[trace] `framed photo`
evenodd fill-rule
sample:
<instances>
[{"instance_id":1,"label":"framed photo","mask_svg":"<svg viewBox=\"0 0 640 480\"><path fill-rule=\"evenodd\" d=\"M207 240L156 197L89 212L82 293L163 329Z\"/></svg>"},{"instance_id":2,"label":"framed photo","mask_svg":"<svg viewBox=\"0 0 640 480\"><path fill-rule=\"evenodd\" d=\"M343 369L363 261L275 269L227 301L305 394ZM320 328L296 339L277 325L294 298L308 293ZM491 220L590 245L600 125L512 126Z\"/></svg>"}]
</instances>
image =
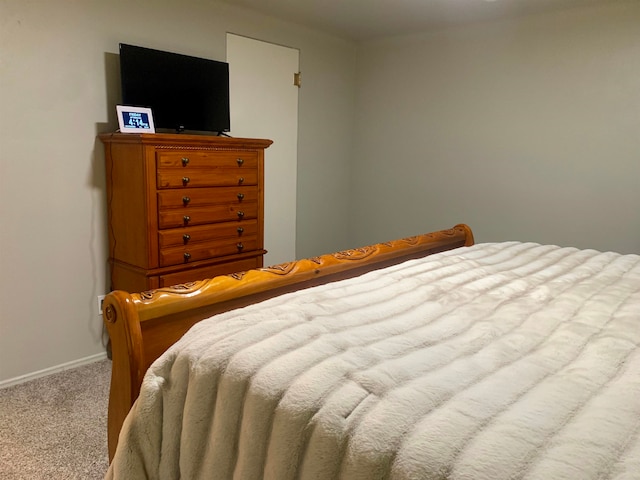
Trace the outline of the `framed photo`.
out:
<instances>
[{"instance_id":1,"label":"framed photo","mask_svg":"<svg viewBox=\"0 0 640 480\"><path fill-rule=\"evenodd\" d=\"M120 132L125 133L155 133L155 129L154 125L152 112L150 108L134 107L128 106L116 105L118 119Z\"/></svg>"}]
</instances>

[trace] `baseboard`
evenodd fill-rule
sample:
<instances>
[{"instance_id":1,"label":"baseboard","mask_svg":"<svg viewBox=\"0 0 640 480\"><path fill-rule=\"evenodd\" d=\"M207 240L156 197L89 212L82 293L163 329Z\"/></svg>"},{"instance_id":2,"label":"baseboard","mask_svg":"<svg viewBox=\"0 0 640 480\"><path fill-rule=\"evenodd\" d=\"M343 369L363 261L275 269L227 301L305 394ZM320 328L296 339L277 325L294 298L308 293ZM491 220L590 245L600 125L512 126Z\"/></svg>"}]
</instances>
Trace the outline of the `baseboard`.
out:
<instances>
[{"instance_id":1,"label":"baseboard","mask_svg":"<svg viewBox=\"0 0 640 480\"><path fill-rule=\"evenodd\" d=\"M63 371L75 368L102 360L107 358L107 352L103 352L98 354L93 355L69 362L34 372L20 376L1 381L0 382L0 389L20 384L46 376Z\"/></svg>"}]
</instances>

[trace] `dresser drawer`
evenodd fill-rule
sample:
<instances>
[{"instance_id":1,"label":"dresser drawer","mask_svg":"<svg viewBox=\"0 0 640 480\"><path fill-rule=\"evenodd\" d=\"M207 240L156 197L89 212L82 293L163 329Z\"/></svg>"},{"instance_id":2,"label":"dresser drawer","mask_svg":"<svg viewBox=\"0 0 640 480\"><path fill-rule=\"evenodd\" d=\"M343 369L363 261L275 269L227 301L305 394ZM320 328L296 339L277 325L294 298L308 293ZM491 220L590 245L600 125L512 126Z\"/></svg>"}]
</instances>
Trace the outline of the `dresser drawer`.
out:
<instances>
[{"instance_id":1,"label":"dresser drawer","mask_svg":"<svg viewBox=\"0 0 640 480\"><path fill-rule=\"evenodd\" d=\"M214 168L227 168L238 167L248 169L257 169L258 165L258 156L257 152L234 151L213 151L199 150L165 151L160 150L156 152L157 165L158 169L163 168L179 168L185 171L201 168L207 169Z\"/></svg>"},{"instance_id":2,"label":"dresser drawer","mask_svg":"<svg viewBox=\"0 0 640 480\"><path fill-rule=\"evenodd\" d=\"M220 186L249 185L258 185L258 156L257 152L229 151L174 151L168 152L156 151L157 189L170 188Z\"/></svg>"},{"instance_id":3,"label":"dresser drawer","mask_svg":"<svg viewBox=\"0 0 640 480\"><path fill-rule=\"evenodd\" d=\"M200 260L204 260L222 256L235 254L259 249L257 236L247 236L240 239L222 239L210 242L190 244L176 247L169 247L160 249L159 260L161 266L166 266L184 264Z\"/></svg>"},{"instance_id":4,"label":"dresser drawer","mask_svg":"<svg viewBox=\"0 0 640 480\"><path fill-rule=\"evenodd\" d=\"M185 226L199 225L234 221L242 223L243 220L257 218L258 212L258 206L257 202L245 202L242 204L228 205L216 205L200 207L188 207L172 209L163 209L158 212L158 224L160 229L173 228Z\"/></svg>"},{"instance_id":5,"label":"dresser drawer","mask_svg":"<svg viewBox=\"0 0 640 480\"><path fill-rule=\"evenodd\" d=\"M245 203L258 202L259 194L257 186L249 186L247 187L229 187L207 188L192 189L188 191L183 190L171 189L161 191L157 193L158 203L158 208L162 209L169 208L191 207L220 204L233 204L242 205Z\"/></svg>"},{"instance_id":6,"label":"dresser drawer","mask_svg":"<svg viewBox=\"0 0 640 480\"><path fill-rule=\"evenodd\" d=\"M189 171L177 169L158 169L157 174L157 189L174 188L185 188L200 187L258 185L258 171L254 170L235 168L228 168L226 169L192 169Z\"/></svg>"},{"instance_id":7,"label":"dresser drawer","mask_svg":"<svg viewBox=\"0 0 640 480\"><path fill-rule=\"evenodd\" d=\"M161 249L167 247L189 245L205 242L209 242L224 239L231 241L239 241L248 236L255 236L258 232L258 225L257 220L249 220L241 222L230 222L221 224L164 230L158 233L159 246Z\"/></svg>"}]
</instances>

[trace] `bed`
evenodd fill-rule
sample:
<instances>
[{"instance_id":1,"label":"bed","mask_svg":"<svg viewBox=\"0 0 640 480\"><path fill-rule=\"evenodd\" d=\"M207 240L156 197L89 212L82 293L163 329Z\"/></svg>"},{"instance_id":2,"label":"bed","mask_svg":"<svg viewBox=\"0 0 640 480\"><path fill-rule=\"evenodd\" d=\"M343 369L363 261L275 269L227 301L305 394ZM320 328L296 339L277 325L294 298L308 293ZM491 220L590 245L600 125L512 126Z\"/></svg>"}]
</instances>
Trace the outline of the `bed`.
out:
<instances>
[{"instance_id":1,"label":"bed","mask_svg":"<svg viewBox=\"0 0 640 480\"><path fill-rule=\"evenodd\" d=\"M111 463L107 478L308 479L383 479L640 478L640 256L517 242L474 244L472 232L465 224L452 229L140 294L113 292L105 300L105 321L112 341L113 369L109 408L109 444Z\"/></svg>"}]
</instances>

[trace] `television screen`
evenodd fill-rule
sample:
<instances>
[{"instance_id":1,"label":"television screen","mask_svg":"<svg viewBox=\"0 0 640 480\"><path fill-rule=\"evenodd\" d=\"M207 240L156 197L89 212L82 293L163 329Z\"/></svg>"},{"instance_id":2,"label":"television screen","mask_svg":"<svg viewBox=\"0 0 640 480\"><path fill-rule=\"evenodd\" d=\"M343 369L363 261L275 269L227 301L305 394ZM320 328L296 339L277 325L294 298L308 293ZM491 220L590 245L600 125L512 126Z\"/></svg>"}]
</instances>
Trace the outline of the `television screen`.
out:
<instances>
[{"instance_id":1,"label":"television screen","mask_svg":"<svg viewBox=\"0 0 640 480\"><path fill-rule=\"evenodd\" d=\"M200 131L222 133L230 130L229 95L229 70L228 63L120 43L120 62L123 105L151 108L156 129L169 129L177 131Z\"/></svg>"}]
</instances>

